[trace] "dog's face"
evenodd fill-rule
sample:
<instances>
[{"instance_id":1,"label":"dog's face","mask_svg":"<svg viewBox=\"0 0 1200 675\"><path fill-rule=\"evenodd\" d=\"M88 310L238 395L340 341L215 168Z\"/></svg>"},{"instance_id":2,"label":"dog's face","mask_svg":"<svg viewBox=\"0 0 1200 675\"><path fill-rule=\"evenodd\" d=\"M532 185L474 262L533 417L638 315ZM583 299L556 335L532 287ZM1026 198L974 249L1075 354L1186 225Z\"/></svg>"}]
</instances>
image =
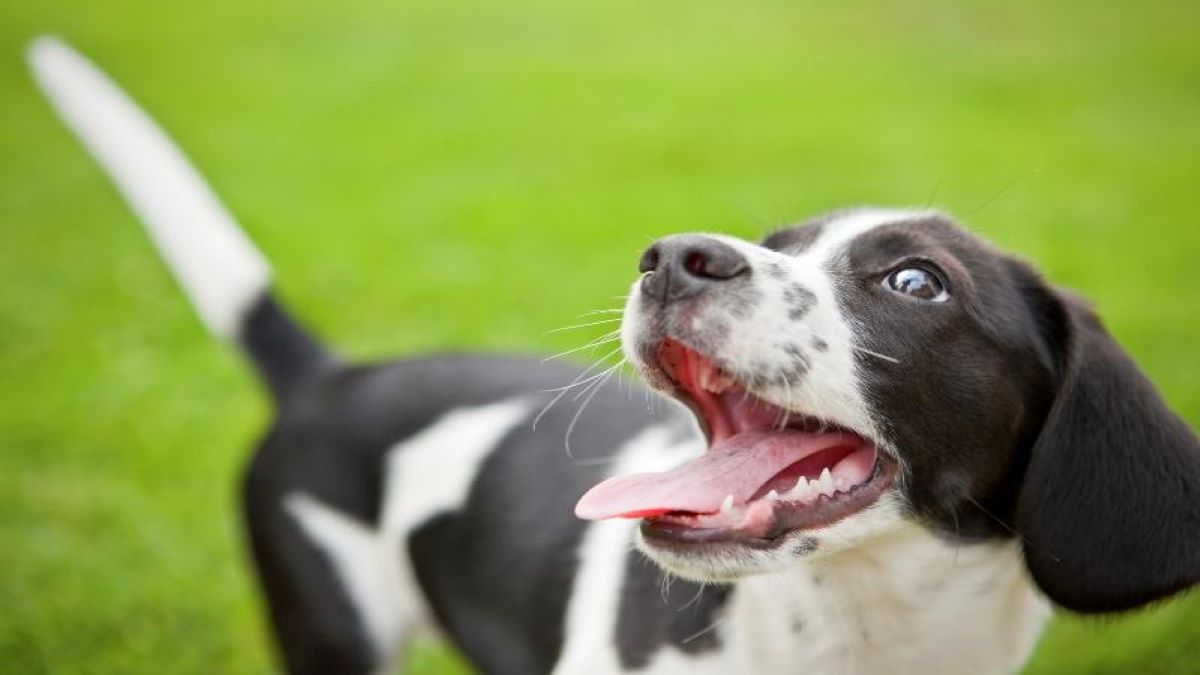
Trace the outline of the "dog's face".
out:
<instances>
[{"instance_id":1,"label":"dog's face","mask_svg":"<svg viewBox=\"0 0 1200 675\"><path fill-rule=\"evenodd\" d=\"M644 551L672 572L698 580L724 580L785 567L801 558L854 548L913 523L962 542L1020 535L1033 576L1052 599L1079 611L1105 611L1138 605L1200 580L1200 451L1189 428L1173 415L1080 303L1047 287L1027 265L998 252L941 214L853 209L772 234L758 245L723 236L683 235L660 240L645 253L626 310L622 334L628 358L652 386L692 408L710 443L704 456L667 473L614 477L580 501L581 516L643 518L639 542ZM1097 556L1123 556L1104 573L1093 573ZM1143 548L1130 555L1121 535L1137 539ZM1189 533L1177 544L1169 530L1175 526Z\"/></svg>"}]
</instances>

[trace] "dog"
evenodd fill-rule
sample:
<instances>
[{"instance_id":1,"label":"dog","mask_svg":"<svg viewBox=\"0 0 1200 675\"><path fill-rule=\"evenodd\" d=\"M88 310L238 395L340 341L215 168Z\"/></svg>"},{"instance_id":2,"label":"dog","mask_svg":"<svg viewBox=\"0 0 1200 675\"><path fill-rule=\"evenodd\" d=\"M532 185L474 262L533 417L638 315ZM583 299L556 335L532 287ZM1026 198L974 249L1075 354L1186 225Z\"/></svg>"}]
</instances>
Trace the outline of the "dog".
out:
<instances>
[{"instance_id":1,"label":"dog","mask_svg":"<svg viewBox=\"0 0 1200 675\"><path fill-rule=\"evenodd\" d=\"M343 363L292 319L271 291L269 267L164 133L97 69L61 42L44 37L29 50L35 76L65 120L108 171L141 218L207 326L245 351L273 398L277 414L244 475L245 525L284 667L291 673L361 673L387 670L414 634L435 627L486 673L1001 673L1017 671L1028 657L1053 606L1084 614L1124 613L1182 592L1200 581L1200 445L1079 297L1044 281L1028 264L996 250L938 211L865 209L839 210L752 242L714 234L683 234L658 240L641 257L620 323L623 352L659 403L647 409L642 391L598 372L524 357L447 354L367 366ZM585 412L553 404L556 396L586 391Z\"/></svg>"}]
</instances>

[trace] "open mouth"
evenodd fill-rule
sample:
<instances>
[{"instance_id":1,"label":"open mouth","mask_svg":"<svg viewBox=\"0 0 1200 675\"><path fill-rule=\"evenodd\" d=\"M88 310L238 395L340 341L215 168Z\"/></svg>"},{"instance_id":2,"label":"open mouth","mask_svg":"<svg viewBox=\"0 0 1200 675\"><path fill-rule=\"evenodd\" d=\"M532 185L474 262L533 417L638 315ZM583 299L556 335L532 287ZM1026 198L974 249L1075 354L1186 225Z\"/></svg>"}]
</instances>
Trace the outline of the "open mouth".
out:
<instances>
[{"instance_id":1,"label":"open mouth","mask_svg":"<svg viewBox=\"0 0 1200 675\"><path fill-rule=\"evenodd\" d=\"M667 544L739 543L766 548L776 544L788 533L830 525L873 504L890 484L896 464L863 436L781 408L751 394L741 383L721 370L712 360L675 340L667 339L657 349L658 366L675 387L674 394L695 412L708 437L709 447L704 455L670 471L612 477L591 489L577 504L576 514L584 519L641 518L644 538Z\"/></svg>"}]
</instances>

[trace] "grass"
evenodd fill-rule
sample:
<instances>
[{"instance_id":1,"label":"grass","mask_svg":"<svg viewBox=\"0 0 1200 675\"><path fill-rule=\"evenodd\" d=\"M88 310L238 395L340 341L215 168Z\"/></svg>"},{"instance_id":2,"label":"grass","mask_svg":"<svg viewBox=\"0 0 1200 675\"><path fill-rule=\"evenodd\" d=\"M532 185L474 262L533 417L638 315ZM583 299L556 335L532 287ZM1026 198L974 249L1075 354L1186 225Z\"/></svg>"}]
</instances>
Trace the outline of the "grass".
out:
<instances>
[{"instance_id":1,"label":"grass","mask_svg":"<svg viewBox=\"0 0 1200 675\"><path fill-rule=\"evenodd\" d=\"M1200 278L1194 201L1200 172L1200 6L1186 0L1153 3L1016 0L816 3L610 0L604 3L383 1L150 3L10 0L0 8L0 564L0 664L18 673L260 673L272 668L269 643L240 539L234 485L248 449L270 413L239 359L204 335L123 204L34 91L21 59L24 43L37 32L54 31L86 51L128 87L178 138L274 262L282 293L314 327L347 354L364 358L442 348L561 350L599 333L543 335L586 310L613 306L633 272L636 252L656 235L684 230L718 230L746 236L830 207L857 203L942 204L1002 246L1036 260L1052 279L1092 296L1117 335L1188 421L1200 423ZM1057 618L1027 673L1184 673L1200 669L1200 596L1110 622ZM448 653L434 647L417 653L411 673L466 672Z\"/></svg>"}]
</instances>

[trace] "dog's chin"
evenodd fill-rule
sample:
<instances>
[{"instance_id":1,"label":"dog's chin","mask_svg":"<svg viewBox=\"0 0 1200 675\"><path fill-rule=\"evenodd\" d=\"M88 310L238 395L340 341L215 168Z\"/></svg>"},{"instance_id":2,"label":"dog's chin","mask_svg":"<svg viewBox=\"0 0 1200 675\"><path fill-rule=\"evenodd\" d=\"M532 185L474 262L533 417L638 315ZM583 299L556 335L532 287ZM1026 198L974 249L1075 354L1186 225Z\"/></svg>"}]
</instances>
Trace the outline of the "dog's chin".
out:
<instances>
[{"instance_id":1,"label":"dog's chin","mask_svg":"<svg viewBox=\"0 0 1200 675\"><path fill-rule=\"evenodd\" d=\"M784 572L797 566L838 559L841 555L851 555L878 540L892 538L919 525L904 517L903 500L896 487L891 487L869 507L830 526L811 530L799 529L779 535L769 546L736 541L682 542L676 539L657 536L652 525L646 521L641 522L634 538L638 550L668 573L698 583L729 583L753 576Z\"/></svg>"},{"instance_id":2,"label":"dog's chin","mask_svg":"<svg viewBox=\"0 0 1200 675\"><path fill-rule=\"evenodd\" d=\"M715 543L681 546L652 537L646 537L644 525L635 536L636 547L646 556L666 571L681 578L698 583L730 583L747 577L781 571L796 563L798 558L811 559L825 554L812 542L812 538L803 533L795 533L784 538L780 548L767 550L736 543ZM800 556L790 551L803 552Z\"/></svg>"}]
</instances>

